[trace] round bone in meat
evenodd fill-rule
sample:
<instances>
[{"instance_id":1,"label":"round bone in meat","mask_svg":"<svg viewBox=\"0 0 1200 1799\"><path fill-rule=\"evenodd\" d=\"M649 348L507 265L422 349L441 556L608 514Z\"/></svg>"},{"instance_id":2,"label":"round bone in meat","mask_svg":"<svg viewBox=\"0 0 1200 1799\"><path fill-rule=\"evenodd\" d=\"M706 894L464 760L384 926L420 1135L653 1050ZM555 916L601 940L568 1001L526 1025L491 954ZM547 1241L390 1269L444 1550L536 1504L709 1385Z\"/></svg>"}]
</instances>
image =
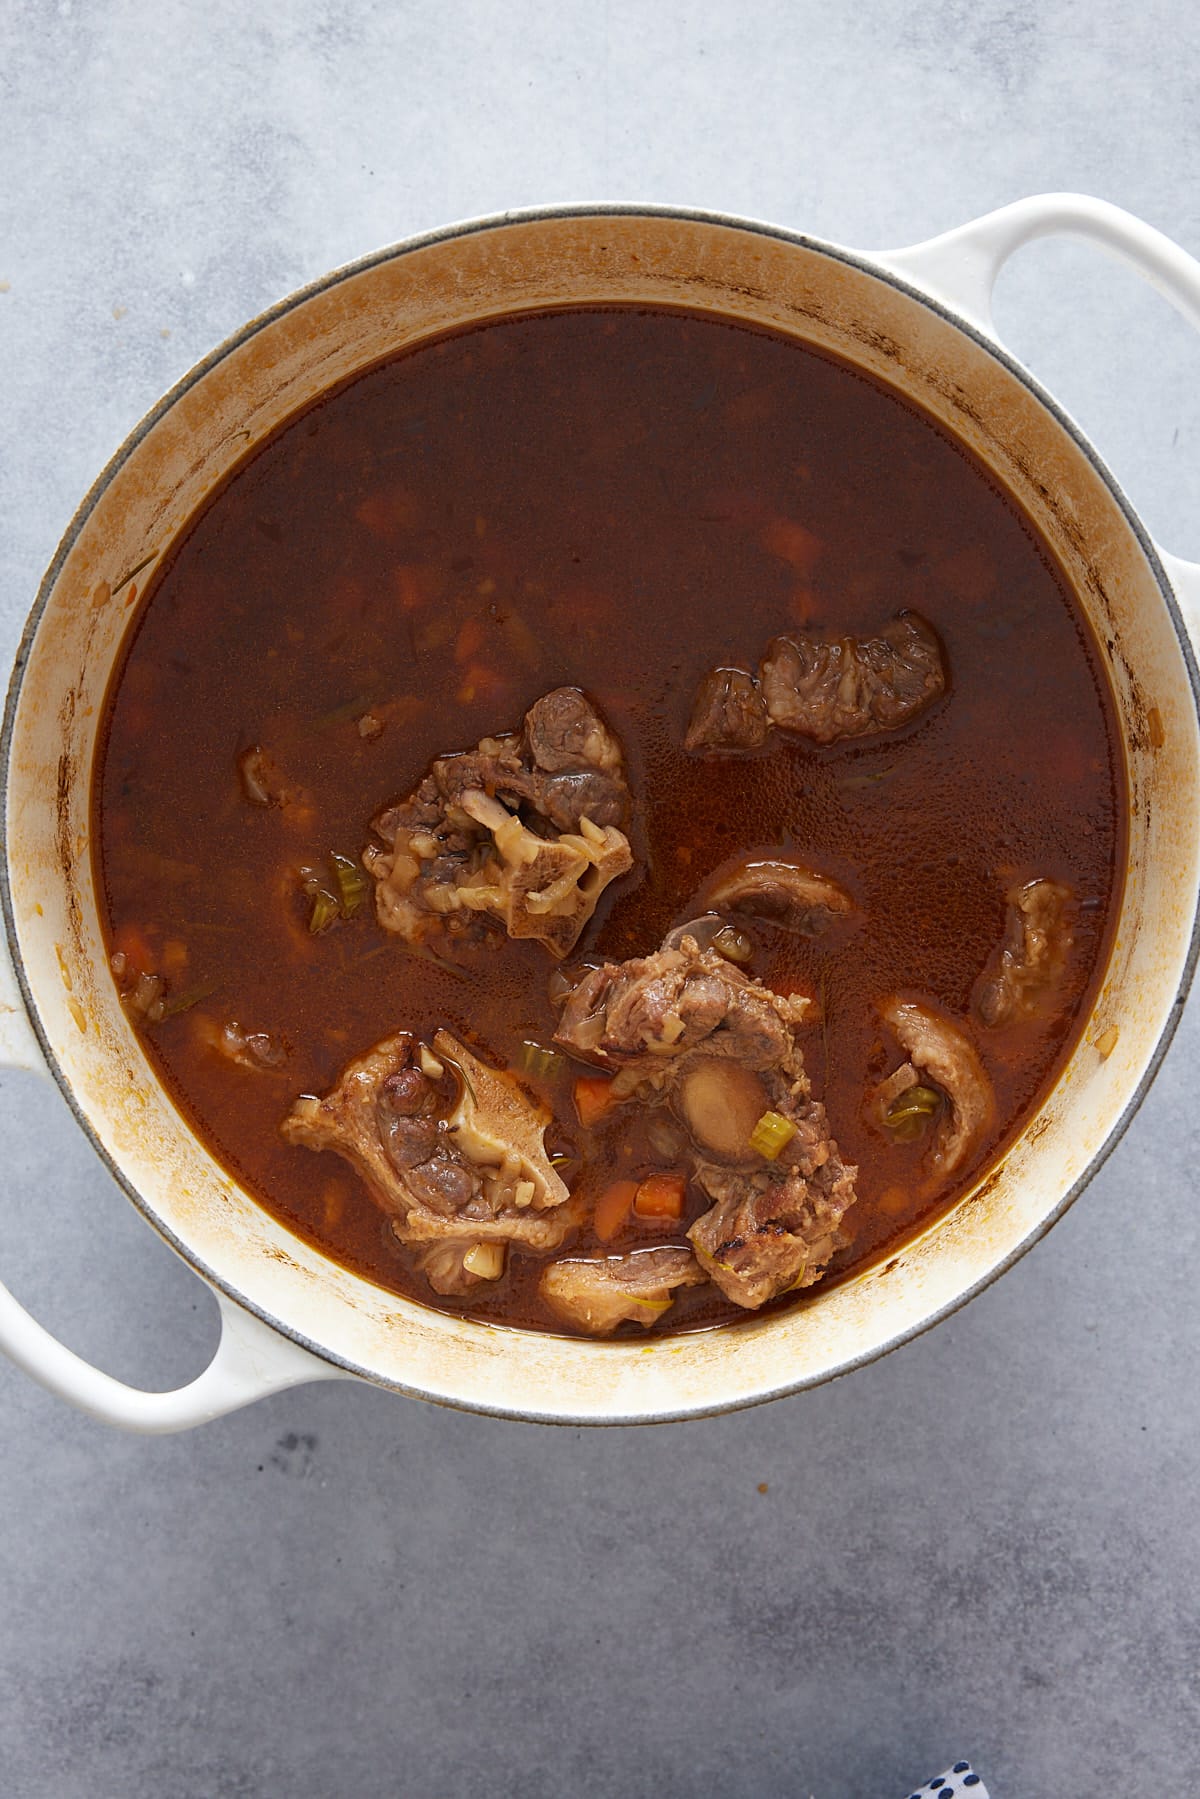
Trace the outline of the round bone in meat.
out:
<instances>
[{"instance_id":1,"label":"round bone in meat","mask_svg":"<svg viewBox=\"0 0 1200 1799\"><path fill-rule=\"evenodd\" d=\"M770 1105L770 1097L756 1073L728 1057L690 1057L674 1088L671 1102L701 1149L724 1164L754 1166L760 1159L749 1143L756 1124Z\"/></svg>"}]
</instances>

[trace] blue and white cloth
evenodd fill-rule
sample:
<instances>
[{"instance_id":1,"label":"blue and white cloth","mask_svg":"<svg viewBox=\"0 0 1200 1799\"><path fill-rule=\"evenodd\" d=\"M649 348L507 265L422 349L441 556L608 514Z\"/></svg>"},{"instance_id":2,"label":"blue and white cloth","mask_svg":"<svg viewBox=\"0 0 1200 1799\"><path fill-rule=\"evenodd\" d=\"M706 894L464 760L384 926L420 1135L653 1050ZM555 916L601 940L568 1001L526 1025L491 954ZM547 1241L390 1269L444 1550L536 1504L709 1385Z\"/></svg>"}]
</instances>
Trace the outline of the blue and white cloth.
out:
<instances>
[{"instance_id":1,"label":"blue and white cloth","mask_svg":"<svg viewBox=\"0 0 1200 1799\"><path fill-rule=\"evenodd\" d=\"M981 1777L974 1772L969 1761L960 1760L923 1786L911 1790L907 1799L989 1799L986 1787Z\"/></svg>"}]
</instances>

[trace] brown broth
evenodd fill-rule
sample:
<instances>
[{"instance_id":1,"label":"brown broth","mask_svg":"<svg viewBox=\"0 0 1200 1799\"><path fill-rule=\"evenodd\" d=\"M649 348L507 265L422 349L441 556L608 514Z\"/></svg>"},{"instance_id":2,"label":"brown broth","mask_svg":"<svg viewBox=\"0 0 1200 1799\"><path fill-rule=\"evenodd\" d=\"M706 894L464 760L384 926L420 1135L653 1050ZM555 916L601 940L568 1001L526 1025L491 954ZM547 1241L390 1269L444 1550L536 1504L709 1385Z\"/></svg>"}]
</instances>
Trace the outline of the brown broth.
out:
<instances>
[{"instance_id":1,"label":"brown broth","mask_svg":"<svg viewBox=\"0 0 1200 1799\"><path fill-rule=\"evenodd\" d=\"M414 956L376 925L371 904L319 937L308 935L296 866L363 850L373 814L414 787L432 758L518 724L535 697L560 683L585 686L623 741L636 807L634 871L608 891L577 953L646 954L683 918L706 875L736 853L793 851L849 888L859 912L815 941L757 929L759 978L820 994L824 1020L801 1035L808 1069L859 1187L829 1279L874 1259L950 1203L1002 1154L1063 1066L1102 975L1124 857L1122 753L1098 650L1045 543L960 444L892 392L828 357L766 332L677 312L595 308L497 322L441 340L376 368L288 424L225 484L153 583L113 683L94 801L97 872L111 944L138 927L178 992L213 991L143 1034L165 1086L221 1162L286 1223L383 1287L489 1319L560 1330L537 1297L538 1260L514 1254L504 1280L463 1302L436 1300L345 1163L284 1144L277 1126L298 1093L327 1091L346 1061L401 1027L427 1037L443 1025L510 1067L524 1040L551 1041L546 952L508 941L456 975ZM973 985L1003 933L1006 889L1037 874L1068 882L1081 904L1061 1005L1052 1017L973 1034L997 1094L996 1127L952 1188L930 1200L920 1170L923 1146L884 1143L862 1119L866 1088L900 1059L879 1024L875 1002L897 989L969 1018ZM781 737L749 757L687 757L680 746L697 680L717 662L755 663L773 635L802 625L869 636L905 605L918 609L939 631L950 667L949 693L903 730L823 749ZM282 1073L234 1068L198 1040L200 1017L278 1035L290 1050ZM309 800L299 814L249 806L236 776L237 753L263 743ZM643 1140L624 1117L596 1134L581 1177L587 1193L649 1165ZM709 1286L680 1296L666 1327L710 1325L746 1315ZM561 1140L582 1146L566 1079L540 1083ZM782 559L776 518L802 524L822 545L810 567ZM381 736L365 740L356 720L367 707L391 709ZM608 1248L676 1240L636 1224Z\"/></svg>"}]
</instances>

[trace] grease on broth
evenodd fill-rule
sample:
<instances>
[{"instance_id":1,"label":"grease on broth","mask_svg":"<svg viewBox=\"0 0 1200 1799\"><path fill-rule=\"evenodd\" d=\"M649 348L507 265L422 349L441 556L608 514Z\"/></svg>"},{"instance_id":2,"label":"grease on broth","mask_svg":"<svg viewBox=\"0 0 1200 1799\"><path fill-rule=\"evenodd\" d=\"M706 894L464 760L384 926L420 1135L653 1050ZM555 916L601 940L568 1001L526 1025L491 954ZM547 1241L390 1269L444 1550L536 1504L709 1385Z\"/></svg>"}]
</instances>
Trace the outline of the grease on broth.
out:
<instances>
[{"instance_id":1,"label":"grease on broth","mask_svg":"<svg viewBox=\"0 0 1200 1799\"><path fill-rule=\"evenodd\" d=\"M552 962L539 944L502 939L474 959L415 953L379 927L360 859L382 807L411 793L433 760L509 729L550 689L582 686L621 742L632 800L632 869L606 888L574 956L617 961L652 953L718 874L747 859L800 861L850 895L852 916L816 937L739 916L757 978L775 993L812 995L814 1020L797 1031L805 1068L858 1185L827 1280L864 1266L947 1206L995 1162L1056 1079L1103 974L1124 854L1122 756L1100 656L1063 576L1034 528L959 444L894 393L825 355L768 332L681 312L599 308L505 320L450 336L377 367L291 422L225 483L152 582L110 693L92 832L110 949L126 992L141 977L143 1039L167 1089L222 1163L288 1225L382 1286L498 1322L563 1329L538 1292L543 1260L513 1253L503 1276L459 1301L435 1295L350 1166L286 1143L278 1127L298 1094L325 1094L345 1065L400 1029L430 1042L440 1028L522 1080L554 1114L546 1145L569 1171L583 1214L570 1254L676 1246L709 1201L690 1189L678 1215L594 1210L615 1185L655 1175L648 1123L619 1110L583 1129L573 1088L588 1071L553 1048ZM898 728L822 746L776 730L759 750L691 755L683 747L696 688L714 667L753 668L771 640L787 633L868 638L906 608L930 623L945 652L947 691ZM949 1182L931 1186L921 1100L909 1098L906 1132L881 1128L870 1098L904 1057L879 1008L900 993L965 1022L996 1100L991 1124ZM981 985L1004 949L1013 895L1040 881L1070 892L1072 925L1048 1001L989 1026L979 1015ZM746 1314L709 1282L681 1289L654 1330L713 1326Z\"/></svg>"}]
</instances>

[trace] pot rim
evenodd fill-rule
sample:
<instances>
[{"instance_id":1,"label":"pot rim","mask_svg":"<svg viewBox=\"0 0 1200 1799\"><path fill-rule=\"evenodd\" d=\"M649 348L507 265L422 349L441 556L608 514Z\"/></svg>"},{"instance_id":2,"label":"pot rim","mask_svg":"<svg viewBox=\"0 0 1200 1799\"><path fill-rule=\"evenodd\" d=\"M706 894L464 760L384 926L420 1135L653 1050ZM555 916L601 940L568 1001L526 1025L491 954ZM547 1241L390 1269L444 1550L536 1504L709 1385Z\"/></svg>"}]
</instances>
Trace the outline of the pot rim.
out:
<instances>
[{"instance_id":1,"label":"pot rim","mask_svg":"<svg viewBox=\"0 0 1200 1799\"><path fill-rule=\"evenodd\" d=\"M295 290L238 328L183 374L138 421L100 471L76 507L42 579L20 636L8 685L0 734L0 781L7 820L13 734L25 668L40 622L63 566L84 527L114 477L159 421L222 360L281 318L350 277L434 245L508 227L562 219L647 218L676 219L779 240L852 267L922 305L982 349L1042 404L1106 487L1144 555L1170 619L1200 721L1200 670L1184 618L1155 544L1121 486L1083 431L1029 370L1000 343L935 294L892 270L886 260L767 222L709 210L652 203L572 203L529 207L467 219L407 238L340 265ZM1155 1079L1176 1032L1200 956L1200 891L1195 894L1187 954L1167 1016L1137 1086L1080 1175L1021 1241L982 1276L920 1322L833 1368L780 1383L767 1391L715 1403L582 1419L525 1407L446 1396L378 1374L329 1349L256 1303L199 1257L156 1214L102 1142L48 1038L26 972L17 932L5 830L0 866L0 901L4 933L18 989L45 1065L90 1145L120 1189L155 1232L212 1288L333 1369L382 1388L468 1412L539 1423L613 1426L687 1421L747 1409L825 1384L879 1359L924 1334L963 1307L1006 1272L1054 1227L1118 1146Z\"/></svg>"}]
</instances>

